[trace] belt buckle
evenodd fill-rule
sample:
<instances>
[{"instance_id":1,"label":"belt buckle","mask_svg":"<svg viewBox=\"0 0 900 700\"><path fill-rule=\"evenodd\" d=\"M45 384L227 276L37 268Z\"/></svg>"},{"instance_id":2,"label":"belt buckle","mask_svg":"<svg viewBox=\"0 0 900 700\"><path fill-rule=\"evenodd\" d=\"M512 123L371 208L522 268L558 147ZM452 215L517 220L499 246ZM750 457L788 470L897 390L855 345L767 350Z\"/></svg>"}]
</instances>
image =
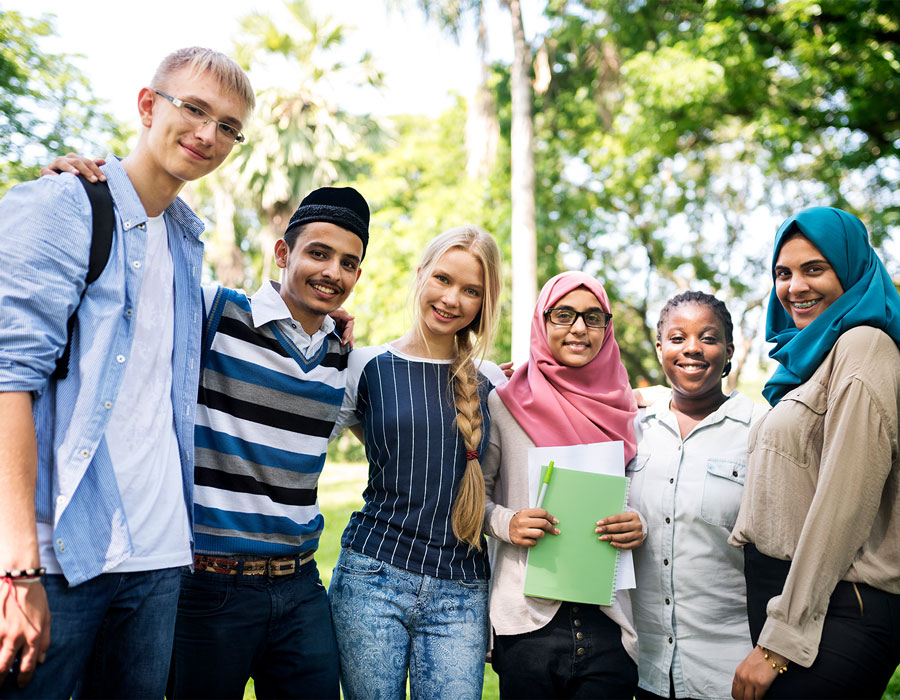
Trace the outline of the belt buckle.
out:
<instances>
[{"instance_id":1,"label":"belt buckle","mask_svg":"<svg viewBox=\"0 0 900 700\"><path fill-rule=\"evenodd\" d=\"M273 577L293 574L296 570L296 558L293 558L288 561L282 561L278 562L273 559L268 559L266 563L266 573L269 578L273 578Z\"/></svg>"}]
</instances>

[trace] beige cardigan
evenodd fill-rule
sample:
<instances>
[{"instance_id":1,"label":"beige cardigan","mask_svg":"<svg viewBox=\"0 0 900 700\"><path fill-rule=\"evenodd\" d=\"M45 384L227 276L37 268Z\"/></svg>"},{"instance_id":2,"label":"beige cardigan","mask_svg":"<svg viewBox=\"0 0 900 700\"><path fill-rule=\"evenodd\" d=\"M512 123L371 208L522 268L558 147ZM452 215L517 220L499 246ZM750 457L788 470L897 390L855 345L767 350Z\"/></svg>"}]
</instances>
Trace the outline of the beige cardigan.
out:
<instances>
[{"instance_id":1,"label":"beige cardigan","mask_svg":"<svg viewBox=\"0 0 900 700\"><path fill-rule=\"evenodd\" d=\"M495 391L489 395L488 404L491 416L490 441L482 462L486 488L485 532L493 538L490 542L492 573L490 599L490 617L494 633L500 635L513 635L526 633L543 627L555 616L561 602L528 596L523 594L527 548L510 543L509 525L514 513L529 506L528 479L527 473L528 449L535 445L509 412ZM627 590L618 590L613 606L600 606L601 610L621 628L623 646L632 659L637 663L637 637L633 626L630 597Z\"/></svg>"}]
</instances>

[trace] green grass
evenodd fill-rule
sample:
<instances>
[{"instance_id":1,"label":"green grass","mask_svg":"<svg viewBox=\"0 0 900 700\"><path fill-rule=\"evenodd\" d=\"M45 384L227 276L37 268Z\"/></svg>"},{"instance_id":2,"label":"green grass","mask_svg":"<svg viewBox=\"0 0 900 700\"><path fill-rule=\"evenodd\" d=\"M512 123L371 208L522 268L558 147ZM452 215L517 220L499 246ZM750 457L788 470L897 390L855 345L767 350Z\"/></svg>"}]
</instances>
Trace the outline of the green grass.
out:
<instances>
[{"instance_id":1,"label":"green grass","mask_svg":"<svg viewBox=\"0 0 900 700\"><path fill-rule=\"evenodd\" d=\"M367 472L364 464L343 464L328 462L319 483L319 498L320 506L325 518L325 528L316 557L321 577L326 586L330 583L332 571L340 550L340 537L351 513L362 505L361 493L365 485ZM483 700L495 700L499 698L498 679L490 666L486 666L483 696ZM900 700L900 669L897 670L881 700ZM245 689L244 700L256 700L252 678Z\"/></svg>"}]
</instances>

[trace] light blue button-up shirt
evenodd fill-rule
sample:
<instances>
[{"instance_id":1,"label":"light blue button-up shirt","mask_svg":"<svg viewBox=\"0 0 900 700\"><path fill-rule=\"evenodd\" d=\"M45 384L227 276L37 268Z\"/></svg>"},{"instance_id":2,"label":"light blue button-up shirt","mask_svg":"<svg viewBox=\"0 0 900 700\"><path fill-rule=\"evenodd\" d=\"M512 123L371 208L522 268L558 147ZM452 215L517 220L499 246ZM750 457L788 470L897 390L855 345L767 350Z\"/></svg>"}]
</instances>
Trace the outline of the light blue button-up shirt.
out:
<instances>
[{"instance_id":1,"label":"light blue button-up shirt","mask_svg":"<svg viewBox=\"0 0 900 700\"><path fill-rule=\"evenodd\" d=\"M147 241L146 213L120 161L108 155L105 171L115 205L116 223L109 260L102 274L88 289L79 307L87 271L91 239L91 205L80 183L71 175L47 177L13 187L0 202L0 373L0 392L32 391L38 443L37 520L52 527L55 555L69 583L75 586L114 567L132 555L133 547L104 433L131 351ZM198 386L201 321L200 277L203 247L199 237L204 225L184 202L177 198L165 211L169 246L174 263L175 315L172 394L173 418L181 456L183 491L189 517L193 514L193 424ZM72 344L68 378L59 382L49 380L67 339L67 319L77 307L78 315Z\"/></svg>"},{"instance_id":2,"label":"light blue button-up shirt","mask_svg":"<svg viewBox=\"0 0 900 700\"><path fill-rule=\"evenodd\" d=\"M732 679L737 666L752 649L747 618L742 551L726 543L740 506L744 480L748 437L751 426L767 409L735 391L718 409L703 419L683 440L668 396L640 411L635 423L639 451L626 472L631 478L630 503L647 517L649 534L643 546L633 550L637 587L632 593L633 615L639 641L639 687L667 698L672 677L676 697L724 700L730 699Z\"/></svg>"}]
</instances>

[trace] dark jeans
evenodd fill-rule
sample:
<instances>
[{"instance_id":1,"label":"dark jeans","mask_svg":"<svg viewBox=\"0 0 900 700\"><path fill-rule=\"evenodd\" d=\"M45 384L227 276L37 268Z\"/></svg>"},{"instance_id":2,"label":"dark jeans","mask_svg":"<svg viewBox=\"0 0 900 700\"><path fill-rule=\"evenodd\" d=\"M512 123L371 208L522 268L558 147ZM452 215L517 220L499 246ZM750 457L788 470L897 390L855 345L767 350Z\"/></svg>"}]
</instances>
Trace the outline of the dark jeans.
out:
<instances>
[{"instance_id":1,"label":"dark jeans","mask_svg":"<svg viewBox=\"0 0 900 700\"><path fill-rule=\"evenodd\" d=\"M253 677L257 698L339 698L338 654L327 595L318 575L316 564L312 560L292 575L278 577L230 575L183 570L168 698L242 698L247 680Z\"/></svg>"},{"instance_id":2,"label":"dark jeans","mask_svg":"<svg viewBox=\"0 0 900 700\"><path fill-rule=\"evenodd\" d=\"M890 594L865 584L840 581L832 594L827 611L817 657L809 669L790 663L787 672L775 679L765 698L859 698L880 699L900 660L900 595ZM766 606L771 598L781 594L791 563L761 554L752 544L744 547L745 573L748 601L748 615L752 642L756 644L766 620Z\"/></svg>"},{"instance_id":3,"label":"dark jeans","mask_svg":"<svg viewBox=\"0 0 900 700\"><path fill-rule=\"evenodd\" d=\"M31 682L23 689L16 688L12 676L0 689L3 700L23 698L160 698L164 695L170 659L180 576L180 568L145 572L101 575L75 587L69 587L62 574L43 577L51 612L51 642L45 662L39 665Z\"/></svg>"},{"instance_id":4,"label":"dark jeans","mask_svg":"<svg viewBox=\"0 0 900 700\"><path fill-rule=\"evenodd\" d=\"M596 606L564 602L552 620L543 628L524 634L495 636L491 663L499 678L500 695L504 700L546 698L578 698L631 699L636 689L638 677L636 666L621 644L621 628Z\"/></svg>"}]
</instances>

